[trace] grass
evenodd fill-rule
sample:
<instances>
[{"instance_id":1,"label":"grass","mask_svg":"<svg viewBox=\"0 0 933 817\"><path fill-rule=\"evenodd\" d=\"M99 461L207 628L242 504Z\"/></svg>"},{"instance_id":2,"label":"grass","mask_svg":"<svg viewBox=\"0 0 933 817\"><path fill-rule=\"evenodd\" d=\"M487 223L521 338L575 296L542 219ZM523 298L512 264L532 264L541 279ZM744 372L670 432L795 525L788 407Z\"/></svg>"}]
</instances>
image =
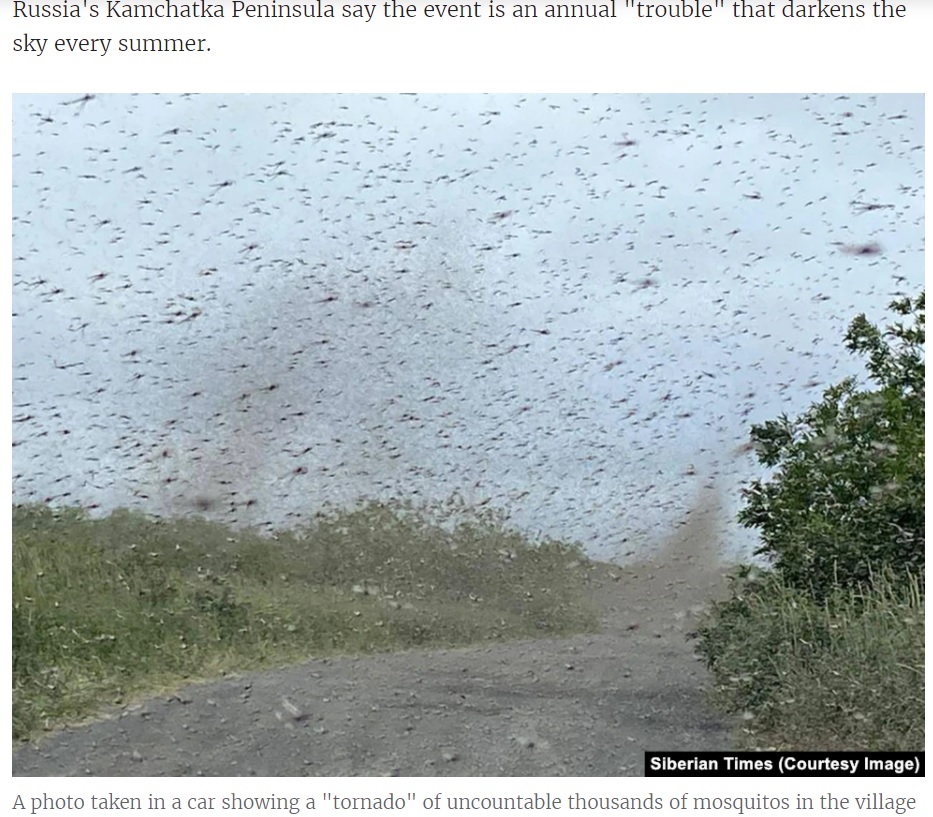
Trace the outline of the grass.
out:
<instances>
[{"instance_id":1,"label":"grass","mask_svg":"<svg viewBox=\"0 0 933 817\"><path fill-rule=\"evenodd\" d=\"M569 633L597 629L596 618L584 602L583 585L588 562L578 547L552 541L532 542L508 529L493 515L463 516L456 525L441 525L434 514L403 504L371 503L352 510L321 515L310 526L266 537L198 519L160 519L122 510L94 520L79 509L34 505L13 507L13 735L20 741L94 715L103 709L195 680L218 677L227 673L295 663L312 656L385 651Z\"/></svg>"},{"instance_id":2,"label":"grass","mask_svg":"<svg viewBox=\"0 0 933 817\"><path fill-rule=\"evenodd\" d=\"M898 578L884 573L859 590L839 590L821 603L787 586L778 574L745 569L735 576L732 599L712 606L697 631L699 650L713 673L712 700L720 709L740 716L739 742L742 747L805 750L914 750L924 746L924 574Z\"/></svg>"},{"instance_id":3,"label":"grass","mask_svg":"<svg viewBox=\"0 0 933 817\"><path fill-rule=\"evenodd\" d=\"M598 623L585 598L585 577L594 566L576 546L553 541L531 542L493 516L460 511L457 522L445 522L445 509L371 503L355 509L324 514L306 527L266 537L199 519L160 519L122 510L94 520L79 509L34 505L13 507L13 737L22 741L148 695L234 672L292 664L316 656L456 645L595 630ZM732 598L712 605L697 630L698 650L713 673L712 700L722 710L739 716L738 743L744 748L911 750L924 745L924 574L902 580L884 574L860 591L838 591L821 604L787 586L778 575L746 568L734 577Z\"/></svg>"}]
</instances>

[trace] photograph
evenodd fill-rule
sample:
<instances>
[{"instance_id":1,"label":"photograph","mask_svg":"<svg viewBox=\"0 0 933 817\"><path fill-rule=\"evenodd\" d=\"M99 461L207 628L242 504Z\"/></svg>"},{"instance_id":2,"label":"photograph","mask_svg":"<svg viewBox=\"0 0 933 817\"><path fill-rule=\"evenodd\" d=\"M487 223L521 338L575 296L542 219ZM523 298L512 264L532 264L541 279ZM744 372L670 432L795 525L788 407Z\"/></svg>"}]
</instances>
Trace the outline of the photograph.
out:
<instances>
[{"instance_id":1,"label":"photograph","mask_svg":"<svg viewBox=\"0 0 933 817\"><path fill-rule=\"evenodd\" d=\"M922 751L924 744L925 387L924 100L923 93L12 93L12 775L24 777L644 777L646 751Z\"/></svg>"}]
</instances>

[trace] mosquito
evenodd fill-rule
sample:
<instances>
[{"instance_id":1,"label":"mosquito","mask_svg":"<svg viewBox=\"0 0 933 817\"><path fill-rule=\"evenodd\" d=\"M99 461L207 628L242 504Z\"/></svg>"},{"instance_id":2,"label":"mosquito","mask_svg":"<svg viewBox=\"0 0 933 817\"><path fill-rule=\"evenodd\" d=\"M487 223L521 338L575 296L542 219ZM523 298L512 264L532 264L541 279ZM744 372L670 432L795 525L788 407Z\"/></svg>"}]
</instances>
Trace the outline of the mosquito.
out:
<instances>
[{"instance_id":1,"label":"mosquito","mask_svg":"<svg viewBox=\"0 0 933 817\"><path fill-rule=\"evenodd\" d=\"M96 98L96 94L84 94L82 97L62 102L61 105L78 105L80 106L76 111L76 116L83 111L88 102Z\"/></svg>"}]
</instances>

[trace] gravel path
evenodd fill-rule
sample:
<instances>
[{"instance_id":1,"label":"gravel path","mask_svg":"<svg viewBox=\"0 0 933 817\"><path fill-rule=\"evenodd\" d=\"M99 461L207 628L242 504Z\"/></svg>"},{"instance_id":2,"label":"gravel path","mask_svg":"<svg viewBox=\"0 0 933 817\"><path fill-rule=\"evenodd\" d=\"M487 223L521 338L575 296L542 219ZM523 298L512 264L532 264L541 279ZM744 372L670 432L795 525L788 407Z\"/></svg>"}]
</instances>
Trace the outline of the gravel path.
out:
<instances>
[{"instance_id":1,"label":"gravel path","mask_svg":"<svg viewBox=\"0 0 933 817\"><path fill-rule=\"evenodd\" d=\"M655 562L625 569L599 568L590 579L590 599L601 611L604 630L598 634L451 649L313 660L300 666L239 676L186 688L175 694L131 706L102 721L62 731L13 753L13 775L176 776L477 776L605 776L642 774L645 749L730 749L729 724L708 709L701 693L707 674L685 638L694 608L721 587L721 570L698 552L695 524Z\"/></svg>"}]
</instances>

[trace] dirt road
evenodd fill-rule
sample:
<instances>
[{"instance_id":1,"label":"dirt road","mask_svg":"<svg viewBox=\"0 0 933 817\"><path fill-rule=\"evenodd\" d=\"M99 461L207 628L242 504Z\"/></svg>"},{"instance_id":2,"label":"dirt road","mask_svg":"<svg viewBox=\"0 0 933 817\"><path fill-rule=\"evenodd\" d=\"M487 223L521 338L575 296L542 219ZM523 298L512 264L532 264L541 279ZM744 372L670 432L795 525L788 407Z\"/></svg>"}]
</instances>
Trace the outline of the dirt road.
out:
<instances>
[{"instance_id":1,"label":"dirt road","mask_svg":"<svg viewBox=\"0 0 933 817\"><path fill-rule=\"evenodd\" d=\"M729 724L708 710L701 692L707 676L685 636L693 609L721 587L721 573L700 537L711 532L695 521L667 546L655 562L624 569L599 567L590 578L590 597L601 612L604 630L599 634L467 648L316 660L297 667L251 674L186 688L177 694L130 707L107 719L58 733L14 753L13 775L324 776L605 776L642 774L645 749L729 749Z\"/></svg>"}]
</instances>

